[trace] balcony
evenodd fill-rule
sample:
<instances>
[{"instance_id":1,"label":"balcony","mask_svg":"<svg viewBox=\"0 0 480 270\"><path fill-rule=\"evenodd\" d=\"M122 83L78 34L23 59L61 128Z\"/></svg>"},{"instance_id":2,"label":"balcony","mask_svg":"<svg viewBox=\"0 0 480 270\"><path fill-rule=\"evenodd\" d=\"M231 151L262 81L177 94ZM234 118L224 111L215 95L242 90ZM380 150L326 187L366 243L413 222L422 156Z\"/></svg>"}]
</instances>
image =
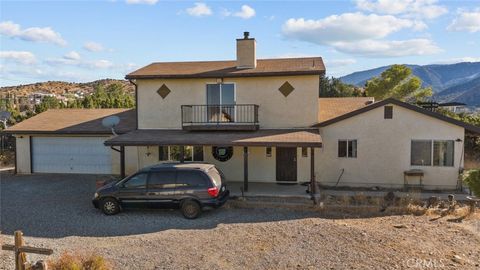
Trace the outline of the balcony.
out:
<instances>
[{"instance_id":1,"label":"balcony","mask_svg":"<svg viewBox=\"0 0 480 270\"><path fill-rule=\"evenodd\" d=\"M254 104L237 104L233 105L181 105L182 119L182 128L185 130L258 130L259 126L258 117L258 110L259 106Z\"/></svg>"}]
</instances>

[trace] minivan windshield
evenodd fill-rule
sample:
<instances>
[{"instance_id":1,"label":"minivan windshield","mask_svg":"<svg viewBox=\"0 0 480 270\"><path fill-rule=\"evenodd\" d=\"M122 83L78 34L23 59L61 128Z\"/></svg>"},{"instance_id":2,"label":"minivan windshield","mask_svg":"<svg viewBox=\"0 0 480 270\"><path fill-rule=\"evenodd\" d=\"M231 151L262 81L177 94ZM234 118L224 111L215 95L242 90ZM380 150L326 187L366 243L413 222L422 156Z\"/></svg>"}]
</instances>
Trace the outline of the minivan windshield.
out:
<instances>
[{"instance_id":1,"label":"minivan windshield","mask_svg":"<svg viewBox=\"0 0 480 270\"><path fill-rule=\"evenodd\" d=\"M208 174L213 180L214 184L216 187L220 187L222 184L222 177L220 172L214 167L213 167L209 169Z\"/></svg>"}]
</instances>

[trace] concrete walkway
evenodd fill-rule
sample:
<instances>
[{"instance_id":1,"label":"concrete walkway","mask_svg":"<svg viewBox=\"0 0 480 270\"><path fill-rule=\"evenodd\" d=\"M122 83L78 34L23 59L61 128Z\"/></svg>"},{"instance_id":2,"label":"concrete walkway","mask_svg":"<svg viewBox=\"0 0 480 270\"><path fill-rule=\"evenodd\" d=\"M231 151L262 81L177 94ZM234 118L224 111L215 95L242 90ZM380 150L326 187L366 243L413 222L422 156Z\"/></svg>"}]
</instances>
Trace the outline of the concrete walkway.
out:
<instances>
[{"instance_id":1,"label":"concrete walkway","mask_svg":"<svg viewBox=\"0 0 480 270\"><path fill-rule=\"evenodd\" d=\"M249 191L243 193L243 197L265 197L288 198L299 198L306 199L311 198L311 195L306 192L307 187L299 184L287 184L267 183L249 182ZM389 190L380 190L376 191L370 190L349 190L319 189L317 192L317 196L353 196L359 194L372 197L384 197ZM427 199L432 196L438 197L443 200L447 199L449 194L455 194L455 199L461 201L466 200L466 198L469 194L451 191L452 192L439 192L427 191L417 192L419 191L411 192L399 191L394 190L395 195L401 197L410 196L421 199ZM227 184L232 196L242 197L241 189L243 188L243 182L228 182Z\"/></svg>"}]
</instances>

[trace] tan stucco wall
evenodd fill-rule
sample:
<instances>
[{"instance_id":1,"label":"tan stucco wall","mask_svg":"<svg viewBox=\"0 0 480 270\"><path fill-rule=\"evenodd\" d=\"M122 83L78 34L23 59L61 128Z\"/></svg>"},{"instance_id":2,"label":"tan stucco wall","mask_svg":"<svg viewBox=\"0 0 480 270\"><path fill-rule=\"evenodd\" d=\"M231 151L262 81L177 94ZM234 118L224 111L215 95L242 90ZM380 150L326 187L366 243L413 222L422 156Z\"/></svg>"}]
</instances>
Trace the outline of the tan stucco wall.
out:
<instances>
[{"instance_id":1,"label":"tan stucco wall","mask_svg":"<svg viewBox=\"0 0 480 270\"><path fill-rule=\"evenodd\" d=\"M125 171L126 175L130 175L138 170L138 152L137 147L125 147ZM120 174L120 153L115 151L112 151L112 174ZM118 148L120 147L115 147Z\"/></svg>"},{"instance_id":2,"label":"tan stucco wall","mask_svg":"<svg viewBox=\"0 0 480 270\"><path fill-rule=\"evenodd\" d=\"M309 75L304 76L261 77L243 78L225 78L223 83L235 83L236 104L259 104L259 120L261 128L307 127L317 123L318 107L319 76ZM181 128L181 105L188 105L193 104L206 105L206 83L216 83L216 79L166 79L164 80L138 80L138 101L139 129L156 128ZM285 98L278 89L286 80L296 89ZM164 100L157 92L163 83L172 91Z\"/></svg>"},{"instance_id":3,"label":"tan stucco wall","mask_svg":"<svg viewBox=\"0 0 480 270\"><path fill-rule=\"evenodd\" d=\"M425 172L424 183L428 189L454 189L457 183L458 173L462 156L464 129L462 128L398 106L394 106L393 119L384 119L384 111L383 107L378 108L320 129L323 142L323 148L317 150L318 154L316 160L316 175L319 182L328 185L335 184L342 169L346 169L338 185L342 186L368 186L401 187L403 183L403 172L412 169L421 169ZM444 140L451 140L462 139L461 143L455 141L454 167L416 166L410 166L411 139ZM338 158L338 143L339 139L358 139L358 158ZM419 178L412 178L413 182Z\"/></svg>"},{"instance_id":4,"label":"tan stucco wall","mask_svg":"<svg viewBox=\"0 0 480 270\"><path fill-rule=\"evenodd\" d=\"M16 159L17 173L20 174L30 174L31 172L30 146L30 136L24 135L16 135Z\"/></svg>"},{"instance_id":5,"label":"tan stucco wall","mask_svg":"<svg viewBox=\"0 0 480 270\"><path fill-rule=\"evenodd\" d=\"M272 157L267 157L265 147L249 147L249 157L248 161L249 173L249 182L276 182L276 161L275 157L276 153L276 149L272 147ZM211 146L204 146L204 162L206 162L214 164L223 171L228 181L243 181L244 177L243 174L244 170L243 155L243 147L234 147L234 152L232 158L225 162L217 161L212 155ZM148 147L138 147L139 168L142 168L151 165L160 163L158 159L158 146L152 146ZM301 148L297 148L297 177L298 182L310 181L310 155L307 157L301 157Z\"/></svg>"}]
</instances>

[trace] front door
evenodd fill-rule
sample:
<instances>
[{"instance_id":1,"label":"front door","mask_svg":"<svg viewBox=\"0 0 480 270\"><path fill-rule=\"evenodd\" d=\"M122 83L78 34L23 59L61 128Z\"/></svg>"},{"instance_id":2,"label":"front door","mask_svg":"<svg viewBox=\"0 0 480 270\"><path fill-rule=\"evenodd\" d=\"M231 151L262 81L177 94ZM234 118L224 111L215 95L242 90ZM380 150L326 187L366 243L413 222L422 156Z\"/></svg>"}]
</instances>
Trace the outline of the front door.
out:
<instances>
[{"instance_id":1,"label":"front door","mask_svg":"<svg viewBox=\"0 0 480 270\"><path fill-rule=\"evenodd\" d=\"M280 181L297 182L297 149L294 147L276 147L276 180Z\"/></svg>"},{"instance_id":2,"label":"front door","mask_svg":"<svg viewBox=\"0 0 480 270\"><path fill-rule=\"evenodd\" d=\"M207 118L208 122L235 122L235 89L234 84L230 83L224 83L220 84L207 84Z\"/></svg>"}]
</instances>

